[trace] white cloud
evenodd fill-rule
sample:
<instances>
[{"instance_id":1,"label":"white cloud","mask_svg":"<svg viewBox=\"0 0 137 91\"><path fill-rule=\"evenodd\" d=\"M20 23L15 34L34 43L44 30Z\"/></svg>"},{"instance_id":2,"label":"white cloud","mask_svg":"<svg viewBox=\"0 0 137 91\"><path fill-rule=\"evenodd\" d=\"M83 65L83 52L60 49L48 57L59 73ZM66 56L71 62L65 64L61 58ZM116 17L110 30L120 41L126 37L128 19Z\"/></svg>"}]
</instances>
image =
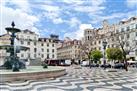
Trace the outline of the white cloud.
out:
<instances>
[{"instance_id":1,"label":"white cloud","mask_svg":"<svg viewBox=\"0 0 137 91\"><path fill-rule=\"evenodd\" d=\"M4 6L6 2L2 0L0 0L0 5L3 6Z\"/></svg>"},{"instance_id":2,"label":"white cloud","mask_svg":"<svg viewBox=\"0 0 137 91\"><path fill-rule=\"evenodd\" d=\"M107 20L116 19L114 20L119 19L123 19L121 20L126 19L127 20L129 18L137 15L136 11L137 13L137 10L133 11L132 11L125 13L111 13L113 14L103 16L99 15L95 15L89 14L89 17L93 18L92 19L91 23L93 24L97 24L102 22L102 21L106 19ZM114 21L113 20L113 22L114 22Z\"/></svg>"},{"instance_id":3,"label":"white cloud","mask_svg":"<svg viewBox=\"0 0 137 91\"><path fill-rule=\"evenodd\" d=\"M81 12L85 13L83 12L88 13L96 14L96 13L101 11L105 9L106 8L102 5L105 3L105 0L79 0L74 2L78 2L82 1L82 3L81 4L77 4L73 3L71 8L75 10L76 11Z\"/></svg>"},{"instance_id":4,"label":"white cloud","mask_svg":"<svg viewBox=\"0 0 137 91\"><path fill-rule=\"evenodd\" d=\"M45 17L50 20L55 24L59 24L65 22L61 17L60 14L60 12L44 12L44 17Z\"/></svg>"},{"instance_id":5,"label":"white cloud","mask_svg":"<svg viewBox=\"0 0 137 91\"><path fill-rule=\"evenodd\" d=\"M135 8L133 7L137 8L137 0L126 0L126 3L129 8Z\"/></svg>"},{"instance_id":6,"label":"white cloud","mask_svg":"<svg viewBox=\"0 0 137 91\"><path fill-rule=\"evenodd\" d=\"M59 24L64 22L65 21L61 18L60 13L61 15L61 8L58 6L50 5L44 4L46 5L40 5L40 7L43 11L44 9L44 17L46 17L48 19L53 20L51 21L55 24Z\"/></svg>"},{"instance_id":7,"label":"white cloud","mask_svg":"<svg viewBox=\"0 0 137 91\"><path fill-rule=\"evenodd\" d=\"M50 5L44 4L46 5L41 5L41 7L40 8L48 12L56 12L60 11L60 8L57 6Z\"/></svg>"},{"instance_id":8,"label":"white cloud","mask_svg":"<svg viewBox=\"0 0 137 91\"><path fill-rule=\"evenodd\" d=\"M79 30L75 32L77 40L78 39L82 39L80 38L84 37L84 30L90 28L88 29L92 29L93 28L91 24L82 24L79 26Z\"/></svg>"},{"instance_id":9,"label":"white cloud","mask_svg":"<svg viewBox=\"0 0 137 91\"><path fill-rule=\"evenodd\" d=\"M84 37L84 29L89 29L87 28L92 29L93 28L91 24L81 24L80 26L79 24L79 29L77 31L73 32L68 32L64 34L64 38L67 37L69 37L73 39L82 39L80 38Z\"/></svg>"},{"instance_id":10,"label":"white cloud","mask_svg":"<svg viewBox=\"0 0 137 91\"><path fill-rule=\"evenodd\" d=\"M44 10L44 17L45 17L50 20L55 24L58 24L63 23L68 21L66 20L65 20L61 17L63 13L67 13L70 16L72 16L72 12L71 14L69 10L74 11L72 10L82 13L86 13L99 14L103 12L100 12L106 8L103 6L102 6L105 1L106 0L63 0L61 1L55 1L58 2L64 3L69 5L64 6L60 5L62 6L57 5L52 2L51 4L51 2L46 4L46 2L45 2L41 5L37 6L42 10ZM72 24L73 27L73 25L76 26L72 23L75 22L77 23L80 22L75 19L72 19L69 24Z\"/></svg>"},{"instance_id":11,"label":"white cloud","mask_svg":"<svg viewBox=\"0 0 137 91\"><path fill-rule=\"evenodd\" d=\"M67 22L70 26L71 27L77 27L80 23L81 25L81 21L76 18L78 17L73 17L68 21Z\"/></svg>"},{"instance_id":12,"label":"white cloud","mask_svg":"<svg viewBox=\"0 0 137 91\"><path fill-rule=\"evenodd\" d=\"M105 8L104 3L107 1L105 0L61 0L63 1L58 0L54 2L53 0L44 0L46 1L40 0L34 0L34 3L33 0L1 0L0 2L1 6L1 10L2 10L0 26L1 28L1 35L4 31L4 28L8 26L10 26L11 21L15 20L16 27L23 29L27 28L33 31L39 32L39 30L33 25L39 21L46 20L46 19L52 22L54 23L52 24L58 24L62 23L66 24L67 23L70 27L67 29L72 29L77 28L77 30L73 32L68 32L64 29L63 28L65 35L63 36L68 36L73 38L77 38L77 39L81 38L82 35L83 37L83 31L82 27L93 27L89 24L81 24L84 22L79 19L77 19L83 15L89 15L89 16L91 20L90 20L92 24L96 24L100 23L105 19L117 19L126 18L134 16L136 11L132 12L132 11L125 14L126 13L115 13L108 15L106 15L103 11L106 7ZM137 6L137 1L135 0L126 0L126 3L128 7L133 7ZM16 6L13 8L15 9L5 6L8 1L8 4ZM35 13L39 12L38 10L31 11L32 8L40 10L40 12L36 16L32 14ZM86 19L88 23L89 22L88 17L84 18ZM60 3L58 4L58 6L56 2ZM81 14L81 15L77 15L77 14ZM41 29L43 25L44 24L42 24ZM36 17L39 16L41 17Z\"/></svg>"},{"instance_id":13,"label":"white cloud","mask_svg":"<svg viewBox=\"0 0 137 91\"><path fill-rule=\"evenodd\" d=\"M16 6L18 8L22 11L26 12L30 12L31 11L29 1L27 0L4 0L1 2L5 3Z\"/></svg>"},{"instance_id":14,"label":"white cloud","mask_svg":"<svg viewBox=\"0 0 137 91\"><path fill-rule=\"evenodd\" d=\"M105 0L91 0L91 2L93 6L97 6L101 5L107 1Z\"/></svg>"},{"instance_id":15,"label":"white cloud","mask_svg":"<svg viewBox=\"0 0 137 91\"><path fill-rule=\"evenodd\" d=\"M86 1L82 0L62 0L62 2L69 4L80 5L84 3Z\"/></svg>"},{"instance_id":16,"label":"white cloud","mask_svg":"<svg viewBox=\"0 0 137 91\"><path fill-rule=\"evenodd\" d=\"M92 29L93 28L91 24L81 24L79 27L80 30L88 29L88 28Z\"/></svg>"},{"instance_id":17,"label":"white cloud","mask_svg":"<svg viewBox=\"0 0 137 91\"><path fill-rule=\"evenodd\" d=\"M63 18L57 18L53 19L53 21L54 24L59 24L65 22L61 19Z\"/></svg>"},{"instance_id":18,"label":"white cloud","mask_svg":"<svg viewBox=\"0 0 137 91\"><path fill-rule=\"evenodd\" d=\"M39 33L39 31L35 26L34 24L40 20L36 17L36 16L28 14L27 12L23 11L20 9L15 9L8 7L4 5L0 6L0 7L2 11L1 11L0 26L1 29L0 34L2 34L6 33L5 27L7 27L11 26L11 22L14 21L16 26L14 26L22 30L27 29L34 31L37 33Z\"/></svg>"},{"instance_id":19,"label":"white cloud","mask_svg":"<svg viewBox=\"0 0 137 91\"><path fill-rule=\"evenodd\" d=\"M88 6L84 5L86 6L78 6L74 8L75 10L81 12L94 13L95 11L95 13L100 11L101 10L105 9L105 7L101 7L100 5L100 7L96 6Z\"/></svg>"}]
</instances>

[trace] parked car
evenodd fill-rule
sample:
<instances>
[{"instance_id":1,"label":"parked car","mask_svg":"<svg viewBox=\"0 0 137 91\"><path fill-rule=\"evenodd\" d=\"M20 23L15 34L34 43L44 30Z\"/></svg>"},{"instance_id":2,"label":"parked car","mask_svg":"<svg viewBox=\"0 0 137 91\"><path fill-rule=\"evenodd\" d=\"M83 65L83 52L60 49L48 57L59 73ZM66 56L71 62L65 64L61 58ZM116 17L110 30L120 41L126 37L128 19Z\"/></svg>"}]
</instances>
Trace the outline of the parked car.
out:
<instances>
[{"instance_id":1,"label":"parked car","mask_svg":"<svg viewBox=\"0 0 137 91\"><path fill-rule=\"evenodd\" d=\"M83 61L81 65L81 66L88 67L89 65L89 61Z\"/></svg>"},{"instance_id":2,"label":"parked car","mask_svg":"<svg viewBox=\"0 0 137 91\"><path fill-rule=\"evenodd\" d=\"M90 64L90 67L99 67L99 64Z\"/></svg>"},{"instance_id":3,"label":"parked car","mask_svg":"<svg viewBox=\"0 0 137 91\"><path fill-rule=\"evenodd\" d=\"M127 61L130 68L131 67L137 67L137 61Z\"/></svg>"},{"instance_id":4,"label":"parked car","mask_svg":"<svg viewBox=\"0 0 137 91\"><path fill-rule=\"evenodd\" d=\"M107 68L111 68L111 65L109 64L104 64L106 65L103 64L99 67L105 68L103 67Z\"/></svg>"},{"instance_id":5,"label":"parked car","mask_svg":"<svg viewBox=\"0 0 137 91\"><path fill-rule=\"evenodd\" d=\"M119 69L124 69L125 68L124 63L116 63L114 66L114 68Z\"/></svg>"}]
</instances>

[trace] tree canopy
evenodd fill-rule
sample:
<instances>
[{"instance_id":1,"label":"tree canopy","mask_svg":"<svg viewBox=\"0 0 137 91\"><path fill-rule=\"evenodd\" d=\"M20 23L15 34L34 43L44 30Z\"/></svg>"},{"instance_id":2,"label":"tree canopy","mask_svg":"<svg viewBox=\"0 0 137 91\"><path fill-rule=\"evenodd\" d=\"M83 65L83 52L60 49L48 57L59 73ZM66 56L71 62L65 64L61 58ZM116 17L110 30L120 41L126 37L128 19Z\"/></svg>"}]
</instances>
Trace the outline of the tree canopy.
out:
<instances>
[{"instance_id":1,"label":"tree canopy","mask_svg":"<svg viewBox=\"0 0 137 91\"><path fill-rule=\"evenodd\" d=\"M121 49L117 48L109 48L106 50L107 58L110 60L121 60L123 56L122 57L122 53Z\"/></svg>"},{"instance_id":2,"label":"tree canopy","mask_svg":"<svg viewBox=\"0 0 137 91\"><path fill-rule=\"evenodd\" d=\"M102 59L103 55L102 55L101 51L97 50L93 50L95 51L91 51L90 56L94 61L99 61L101 57Z\"/></svg>"}]
</instances>

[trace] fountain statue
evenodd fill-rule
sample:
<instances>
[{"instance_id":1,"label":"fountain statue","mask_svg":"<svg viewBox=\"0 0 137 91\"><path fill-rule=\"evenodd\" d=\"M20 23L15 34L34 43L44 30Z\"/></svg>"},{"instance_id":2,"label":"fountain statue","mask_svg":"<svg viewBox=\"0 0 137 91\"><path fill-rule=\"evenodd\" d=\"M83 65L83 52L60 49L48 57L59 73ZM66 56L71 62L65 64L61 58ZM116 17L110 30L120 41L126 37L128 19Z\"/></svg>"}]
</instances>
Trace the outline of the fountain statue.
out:
<instances>
[{"instance_id":1,"label":"fountain statue","mask_svg":"<svg viewBox=\"0 0 137 91\"><path fill-rule=\"evenodd\" d=\"M13 27L8 27L4 29L8 30L6 31L12 33L10 35L11 39L10 37L10 45L4 45L0 46L0 49L5 49L7 53L8 51L10 54L10 56L6 58L6 61L3 66L4 67L7 69L12 69L13 72L18 71L20 70L18 69L25 68L25 64L19 60L19 57L17 57L17 53L21 52L19 51L21 50L25 50L30 49L28 47L20 46L16 46L15 44L16 34L17 32L21 32L21 30L16 28L15 29L15 25L13 21L11 25Z\"/></svg>"}]
</instances>

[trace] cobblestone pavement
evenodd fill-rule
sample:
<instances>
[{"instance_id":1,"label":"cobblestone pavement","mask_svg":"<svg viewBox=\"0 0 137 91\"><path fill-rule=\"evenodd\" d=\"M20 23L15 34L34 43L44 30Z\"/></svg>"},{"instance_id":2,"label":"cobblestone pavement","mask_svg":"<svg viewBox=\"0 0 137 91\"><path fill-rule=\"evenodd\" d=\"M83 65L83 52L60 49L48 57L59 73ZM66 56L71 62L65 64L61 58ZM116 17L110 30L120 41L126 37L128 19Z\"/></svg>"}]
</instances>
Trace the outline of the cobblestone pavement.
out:
<instances>
[{"instance_id":1,"label":"cobblestone pavement","mask_svg":"<svg viewBox=\"0 0 137 91\"><path fill-rule=\"evenodd\" d=\"M5 83L0 83L0 91L137 91L137 68L135 69L131 69L127 72L124 70L118 70L118 72L109 72L100 68L93 68L89 69L88 67L77 68L71 67L67 67L67 70L68 74L64 76L58 78L44 79L39 80L35 81L36 80L31 80L23 82Z\"/></svg>"}]
</instances>

